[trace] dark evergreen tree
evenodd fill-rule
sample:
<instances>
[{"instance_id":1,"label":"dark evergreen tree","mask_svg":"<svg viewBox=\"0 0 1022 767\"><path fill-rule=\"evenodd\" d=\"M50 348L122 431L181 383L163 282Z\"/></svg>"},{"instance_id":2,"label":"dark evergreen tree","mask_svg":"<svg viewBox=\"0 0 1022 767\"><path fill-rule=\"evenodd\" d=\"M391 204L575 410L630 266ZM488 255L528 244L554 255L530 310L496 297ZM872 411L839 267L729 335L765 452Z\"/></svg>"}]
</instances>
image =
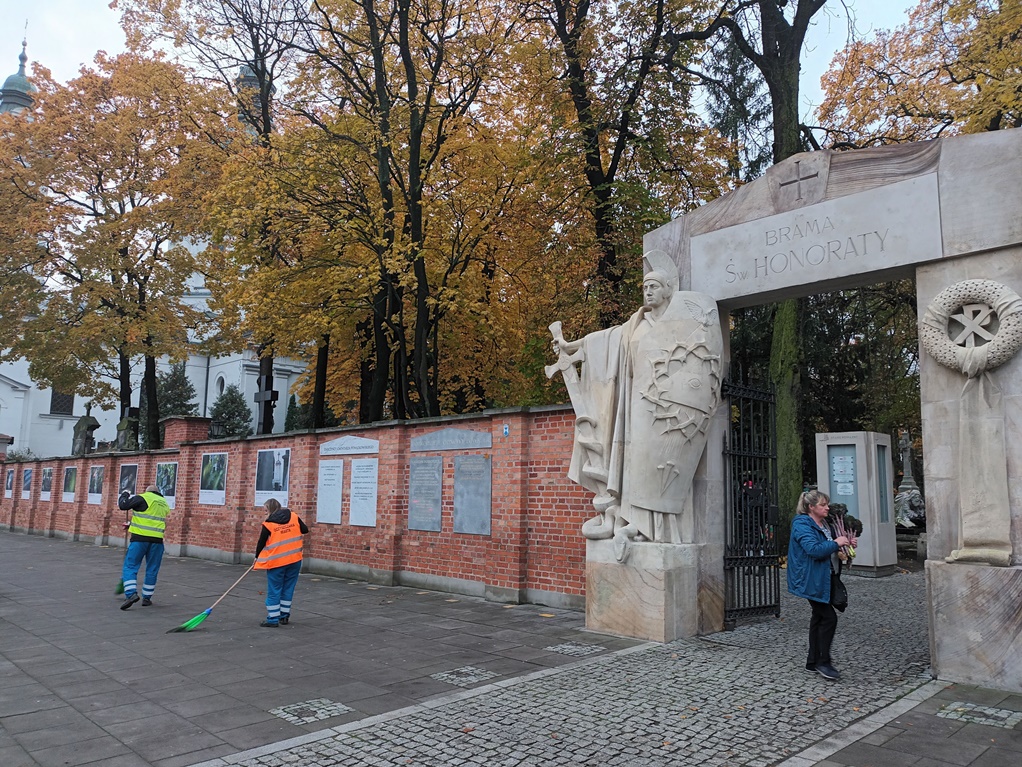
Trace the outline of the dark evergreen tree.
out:
<instances>
[{"instance_id":1,"label":"dark evergreen tree","mask_svg":"<svg viewBox=\"0 0 1022 767\"><path fill-rule=\"evenodd\" d=\"M217 427L216 436L231 437L245 437L251 435L253 414L243 393L236 384L229 384L212 405L210 415Z\"/></svg>"},{"instance_id":2,"label":"dark evergreen tree","mask_svg":"<svg viewBox=\"0 0 1022 767\"><path fill-rule=\"evenodd\" d=\"M285 424L284 428L285 432L288 432L304 428L298 424L303 420L303 414L299 412L299 408L295 394L293 392L289 397L285 420Z\"/></svg>"},{"instance_id":3,"label":"dark evergreen tree","mask_svg":"<svg viewBox=\"0 0 1022 767\"><path fill-rule=\"evenodd\" d=\"M174 416L193 416L198 415L198 406L195 400L197 395L194 387L186 374L185 362L173 364L168 372L157 374L157 388L161 417Z\"/></svg>"},{"instance_id":4,"label":"dark evergreen tree","mask_svg":"<svg viewBox=\"0 0 1022 767\"><path fill-rule=\"evenodd\" d=\"M173 363L169 371L156 373L156 394L160 418L177 415L184 416L198 416L198 406L195 400L197 396L194 386L187 377L185 363ZM148 430L143 428L140 435L141 444L144 449L157 449L162 443L162 427L160 427L159 443L149 437ZM140 397L139 423L145 425L148 420L148 399L143 391Z\"/></svg>"},{"instance_id":5,"label":"dark evergreen tree","mask_svg":"<svg viewBox=\"0 0 1022 767\"><path fill-rule=\"evenodd\" d=\"M292 393L289 398L285 421L285 431L291 431L318 428L315 423L315 406L311 403L298 403L295 395ZM341 421L335 415L328 404L323 404L322 427L336 426Z\"/></svg>"},{"instance_id":6,"label":"dark evergreen tree","mask_svg":"<svg viewBox=\"0 0 1022 767\"><path fill-rule=\"evenodd\" d=\"M771 162L771 147L769 141L771 122L771 107L762 75L750 60L741 52L731 35L717 39L708 59L706 68L708 92L706 107L710 123L738 147L737 155L729 162L730 173L736 179L750 181L760 176Z\"/></svg>"}]
</instances>

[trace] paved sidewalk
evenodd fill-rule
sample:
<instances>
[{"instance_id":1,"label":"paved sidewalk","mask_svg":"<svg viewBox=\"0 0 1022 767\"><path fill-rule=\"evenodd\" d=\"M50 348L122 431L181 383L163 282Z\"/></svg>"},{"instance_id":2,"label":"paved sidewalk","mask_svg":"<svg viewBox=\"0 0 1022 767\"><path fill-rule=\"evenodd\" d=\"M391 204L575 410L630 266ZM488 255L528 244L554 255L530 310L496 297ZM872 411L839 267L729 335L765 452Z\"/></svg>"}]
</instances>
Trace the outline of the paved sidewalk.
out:
<instances>
[{"instance_id":1,"label":"paved sidewalk","mask_svg":"<svg viewBox=\"0 0 1022 767\"><path fill-rule=\"evenodd\" d=\"M783 605L784 618L741 626L733 632L658 646L586 632L581 613L532 605L501 605L467 597L306 575L299 580L292 626L262 629L264 576L252 572L195 632L165 634L210 605L244 571L244 567L166 557L153 606L120 611L114 591L124 550L0 532L0 766L98 765L108 767L216 765L437 765L623 765L638 767L665 765L955 765L1016 767L1022 760L1022 729L1011 715L1022 710L1022 697L929 682L923 573L850 581L852 604L840 621L834 656L846 679L834 684L802 670L809 607L796 600Z\"/></svg>"}]
</instances>

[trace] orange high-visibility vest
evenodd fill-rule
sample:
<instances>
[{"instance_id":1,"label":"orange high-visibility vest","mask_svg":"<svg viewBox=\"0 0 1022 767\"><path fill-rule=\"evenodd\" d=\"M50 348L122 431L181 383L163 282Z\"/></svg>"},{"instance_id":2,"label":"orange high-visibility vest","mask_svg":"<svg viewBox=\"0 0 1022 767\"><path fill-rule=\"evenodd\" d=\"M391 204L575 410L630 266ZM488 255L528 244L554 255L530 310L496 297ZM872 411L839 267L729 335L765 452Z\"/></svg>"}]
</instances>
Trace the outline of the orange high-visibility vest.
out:
<instances>
[{"instance_id":1,"label":"orange high-visibility vest","mask_svg":"<svg viewBox=\"0 0 1022 767\"><path fill-rule=\"evenodd\" d=\"M263 522L263 526L270 532L266 545L255 560L254 569L271 569L297 562L302 560L302 537L298 516L292 511L288 523L279 523Z\"/></svg>"}]
</instances>

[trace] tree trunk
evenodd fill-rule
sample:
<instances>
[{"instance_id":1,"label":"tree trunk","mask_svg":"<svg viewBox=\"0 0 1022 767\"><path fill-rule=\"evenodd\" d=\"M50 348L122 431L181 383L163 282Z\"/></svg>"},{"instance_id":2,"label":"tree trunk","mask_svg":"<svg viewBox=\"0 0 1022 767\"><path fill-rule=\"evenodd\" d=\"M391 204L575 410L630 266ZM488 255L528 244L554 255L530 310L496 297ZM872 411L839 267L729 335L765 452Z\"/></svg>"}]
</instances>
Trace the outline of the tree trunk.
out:
<instances>
[{"instance_id":1,"label":"tree trunk","mask_svg":"<svg viewBox=\"0 0 1022 767\"><path fill-rule=\"evenodd\" d=\"M121 418L127 417L131 404L132 385L131 384L131 370L130 359L122 348L118 353L118 365L119 369L118 373L120 413Z\"/></svg>"},{"instance_id":2,"label":"tree trunk","mask_svg":"<svg viewBox=\"0 0 1022 767\"><path fill-rule=\"evenodd\" d=\"M801 359L800 302L793 299L777 304L773 325L770 360L770 375L776 398L776 429L779 485L778 492L779 504L782 517L779 529L783 538L787 536L792 514L803 485L802 462L802 449L799 425L800 417L798 404L801 388Z\"/></svg>"},{"instance_id":3,"label":"tree trunk","mask_svg":"<svg viewBox=\"0 0 1022 767\"><path fill-rule=\"evenodd\" d=\"M144 358L143 391L141 395L145 397L147 408L145 429L146 445L147 450L154 450L162 448L162 440L159 425L160 417L156 377L156 359L147 354ZM138 429L138 423L133 427ZM138 444L136 433L136 444Z\"/></svg>"},{"instance_id":4,"label":"tree trunk","mask_svg":"<svg viewBox=\"0 0 1022 767\"><path fill-rule=\"evenodd\" d=\"M329 334L324 334L318 348L312 408L312 428L318 429L325 427L325 398L330 342Z\"/></svg>"}]
</instances>

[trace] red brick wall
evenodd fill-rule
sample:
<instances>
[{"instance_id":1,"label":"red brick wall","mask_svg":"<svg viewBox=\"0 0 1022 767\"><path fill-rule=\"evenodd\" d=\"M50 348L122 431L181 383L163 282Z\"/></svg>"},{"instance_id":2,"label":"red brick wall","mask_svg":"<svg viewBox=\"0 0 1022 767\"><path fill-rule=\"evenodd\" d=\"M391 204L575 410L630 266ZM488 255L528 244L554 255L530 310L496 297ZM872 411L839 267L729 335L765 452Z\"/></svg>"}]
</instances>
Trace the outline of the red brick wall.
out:
<instances>
[{"instance_id":1,"label":"red brick wall","mask_svg":"<svg viewBox=\"0 0 1022 767\"><path fill-rule=\"evenodd\" d=\"M574 416L569 407L492 411L479 415L255 437L239 440L206 440L207 418L166 418L165 443L170 448L152 453L113 453L3 465L2 469L16 468L12 498L0 497L0 526L33 533L99 541L121 537L125 514L116 508L119 466L138 463L138 491L154 481L157 462L178 462L176 508L168 525L167 544L181 544L185 553L218 552L226 560L253 554L264 512L255 502L255 471L258 450L290 447L289 506L311 526L305 556L397 574L407 573L472 582L507 593L535 591L574 597L584 596L585 544L579 529L592 512L590 495L565 477L571 454ZM490 432L493 448L418 452L414 455L440 456L443 463L442 515L440 532L407 529L408 472L411 438L450 428ZM487 536L453 533L455 457L480 453L491 459L491 534ZM316 500L320 444L347 435L379 440L378 455L335 456L345 461L341 525L316 523ZM351 458L378 458L377 524L374 528L349 525ZM224 505L199 504L199 474L203 453L228 453L226 500ZM102 504L86 503L90 467L105 466ZM74 503L62 503L63 470L65 466L78 466L78 483ZM53 488L50 501L39 499L41 468L53 467ZM21 499L21 468L33 468L33 486L30 500Z\"/></svg>"}]
</instances>

